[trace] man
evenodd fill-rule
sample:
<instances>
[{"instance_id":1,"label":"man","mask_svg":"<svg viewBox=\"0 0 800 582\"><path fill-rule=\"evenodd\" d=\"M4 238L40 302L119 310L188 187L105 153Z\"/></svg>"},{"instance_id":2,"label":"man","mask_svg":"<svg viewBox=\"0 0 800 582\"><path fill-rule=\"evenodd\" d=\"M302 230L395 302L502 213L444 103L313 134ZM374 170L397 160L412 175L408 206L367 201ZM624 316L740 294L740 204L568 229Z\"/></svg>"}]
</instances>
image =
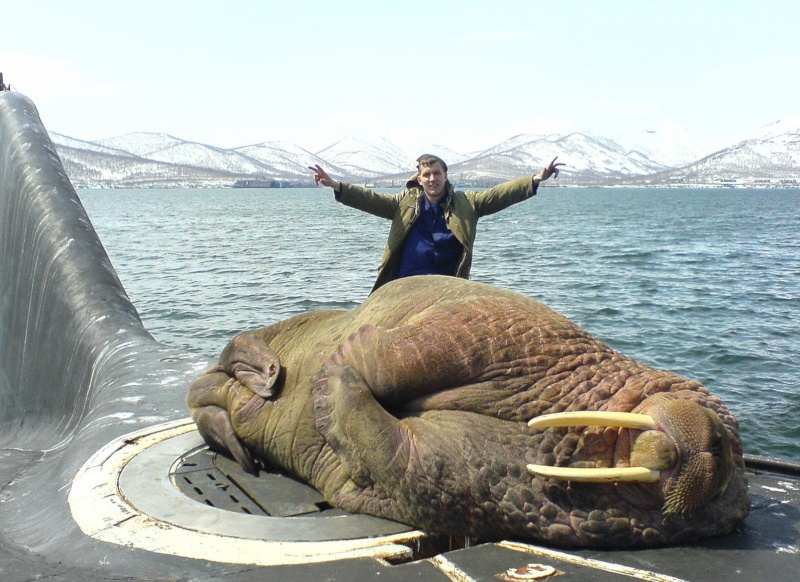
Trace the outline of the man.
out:
<instances>
[{"instance_id":1,"label":"man","mask_svg":"<svg viewBox=\"0 0 800 582\"><path fill-rule=\"evenodd\" d=\"M334 180L318 165L308 168L314 172L315 183L333 188L336 200L346 205L393 221L373 291L391 280L413 275L440 274L469 279L477 221L480 217L494 213L534 196L540 183L552 176L557 177L562 163L556 163L556 158L536 176L513 180L483 191L456 191L447 178L447 165L439 157L426 154L417 159L417 171L407 183L405 191L395 195L387 194Z\"/></svg>"}]
</instances>

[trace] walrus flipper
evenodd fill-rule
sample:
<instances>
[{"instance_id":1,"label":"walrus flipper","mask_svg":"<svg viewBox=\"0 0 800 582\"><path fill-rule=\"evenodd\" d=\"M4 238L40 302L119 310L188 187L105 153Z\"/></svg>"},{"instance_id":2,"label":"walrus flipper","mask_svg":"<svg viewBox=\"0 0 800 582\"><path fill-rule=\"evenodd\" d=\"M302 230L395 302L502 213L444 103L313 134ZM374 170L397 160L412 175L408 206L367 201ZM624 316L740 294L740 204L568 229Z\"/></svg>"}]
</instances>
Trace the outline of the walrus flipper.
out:
<instances>
[{"instance_id":1,"label":"walrus flipper","mask_svg":"<svg viewBox=\"0 0 800 582\"><path fill-rule=\"evenodd\" d=\"M332 503L349 511L375 515L401 522L430 531L447 531L457 535L472 535L479 531L495 531L500 527L497 522L512 519L523 524L519 528L524 530L528 521L523 511L514 511L512 518L498 510L504 496L502 483L518 488L519 474L513 475L502 454L509 454L514 458L524 458L531 445L529 435L516 424L464 411L429 411L397 418L382 406L358 372L353 367L331 364L323 367L314 384L314 405L316 426L336 456L355 487L345 487L327 495ZM480 455L490 449L489 461Z\"/></svg>"},{"instance_id":2,"label":"walrus flipper","mask_svg":"<svg viewBox=\"0 0 800 582\"><path fill-rule=\"evenodd\" d=\"M206 406L195 411L193 415L198 431L212 450L232 456L247 473L258 475L258 469L252 457L236 435L228 411L217 406Z\"/></svg>"},{"instance_id":3,"label":"walrus flipper","mask_svg":"<svg viewBox=\"0 0 800 582\"><path fill-rule=\"evenodd\" d=\"M324 367L316 377L313 391L315 416L317 428L340 459L351 479L360 487L369 487L377 481L401 479L405 463L387 463L387 459L397 459L404 456L403 447L407 448L408 438L402 425L378 403L370 389L359 373L350 366L332 364ZM380 467L381 474L375 475L374 467Z\"/></svg>"},{"instance_id":4,"label":"walrus flipper","mask_svg":"<svg viewBox=\"0 0 800 582\"><path fill-rule=\"evenodd\" d=\"M199 432L212 450L231 456L248 472L256 475L258 471L252 457L236 435L228 409L230 390L238 383L224 370L222 365L216 365L207 371L193 382L187 395L187 403Z\"/></svg>"}]
</instances>

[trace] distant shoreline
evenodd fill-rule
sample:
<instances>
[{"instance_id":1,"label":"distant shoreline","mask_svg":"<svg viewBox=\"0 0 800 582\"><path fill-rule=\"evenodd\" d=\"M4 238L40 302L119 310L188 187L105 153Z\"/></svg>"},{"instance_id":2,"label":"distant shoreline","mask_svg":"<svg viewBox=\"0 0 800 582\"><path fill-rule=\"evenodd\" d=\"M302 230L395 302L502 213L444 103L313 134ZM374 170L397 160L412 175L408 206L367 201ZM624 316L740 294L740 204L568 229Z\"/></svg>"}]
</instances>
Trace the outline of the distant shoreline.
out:
<instances>
[{"instance_id":1,"label":"distant shoreline","mask_svg":"<svg viewBox=\"0 0 800 582\"><path fill-rule=\"evenodd\" d=\"M588 185L566 184L552 184L542 185L541 188L568 189L664 189L731 190L800 190L800 182L792 185L739 184L731 185L709 184L650 184L646 185L634 184L617 184L613 185L605 184ZM213 190L222 189L245 190L317 189L324 190L313 184L284 184L277 186L245 186L223 185L189 185L185 184L169 185L150 185L109 187L111 186L74 186L77 191L88 190L94 191L105 190ZM387 190L402 191L404 187L394 186L386 186L377 184L369 187L379 190ZM457 185L455 189L485 189L492 186L466 184L468 185Z\"/></svg>"}]
</instances>

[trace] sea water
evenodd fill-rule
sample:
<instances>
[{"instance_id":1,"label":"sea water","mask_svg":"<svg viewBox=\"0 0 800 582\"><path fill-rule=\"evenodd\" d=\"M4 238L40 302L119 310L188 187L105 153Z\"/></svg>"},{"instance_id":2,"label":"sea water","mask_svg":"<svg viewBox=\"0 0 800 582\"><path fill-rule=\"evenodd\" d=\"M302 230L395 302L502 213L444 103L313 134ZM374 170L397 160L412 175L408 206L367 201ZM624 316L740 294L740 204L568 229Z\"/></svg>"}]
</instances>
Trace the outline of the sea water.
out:
<instances>
[{"instance_id":1,"label":"sea water","mask_svg":"<svg viewBox=\"0 0 800 582\"><path fill-rule=\"evenodd\" d=\"M509 288L542 301L621 352L647 364L698 380L724 399L740 421L746 452L800 460L800 190L542 188L535 198L480 220L471 279ZM313 309L352 309L370 294L390 222L336 204L330 189L208 189L204 190L81 190L80 196L122 282L148 330L160 341L214 359L232 336Z\"/></svg>"}]
</instances>

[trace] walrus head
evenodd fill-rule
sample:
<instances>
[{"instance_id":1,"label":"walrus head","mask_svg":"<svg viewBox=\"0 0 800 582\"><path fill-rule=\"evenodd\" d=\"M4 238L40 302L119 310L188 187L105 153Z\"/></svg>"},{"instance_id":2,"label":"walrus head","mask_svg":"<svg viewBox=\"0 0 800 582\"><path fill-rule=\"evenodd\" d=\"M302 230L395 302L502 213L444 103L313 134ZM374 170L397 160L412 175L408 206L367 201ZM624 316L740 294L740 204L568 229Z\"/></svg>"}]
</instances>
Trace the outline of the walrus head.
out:
<instances>
[{"instance_id":1,"label":"walrus head","mask_svg":"<svg viewBox=\"0 0 800 582\"><path fill-rule=\"evenodd\" d=\"M655 483L663 501L662 510L666 513L686 513L704 505L725 491L736 468L731 439L728 430L714 411L692 401L665 395L657 395L647 399L632 413L601 411L568 412L545 415L533 419L528 423L530 427L538 429L573 426L599 426L619 429L612 467L586 467L584 463L579 466L557 467L538 465L527 465L532 474L556 479L591 483L628 482Z\"/></svg>"}]
</instances>

